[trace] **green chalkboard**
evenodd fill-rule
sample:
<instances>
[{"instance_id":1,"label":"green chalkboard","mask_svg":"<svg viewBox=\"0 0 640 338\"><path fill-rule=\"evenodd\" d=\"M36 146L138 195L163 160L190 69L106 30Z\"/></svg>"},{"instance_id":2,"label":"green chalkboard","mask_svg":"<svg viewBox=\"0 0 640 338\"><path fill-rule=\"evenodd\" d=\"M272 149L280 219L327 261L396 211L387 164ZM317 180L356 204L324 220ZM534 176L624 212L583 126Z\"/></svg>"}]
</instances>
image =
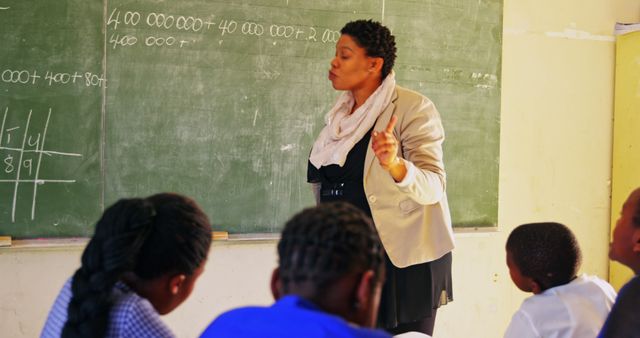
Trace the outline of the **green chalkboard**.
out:
<instances>
[{"instance_id":1,"label":"green chalkboard","mask_svg":"<svg viewBox=\"0 0 640 338\"><path fill-rule=\"evenodd\" d=\"M212 1L90 1L86 0L34 1L0 0L0 215L0 233L21 237L87 236L105 206L124 196L142 196L161 191L175 191L194 197L209 214L215 229L238 233L276 232L290 215L314 202L306 180L307 156L325 114L337 96L326 77L339 29L349 20L372 17L390 27L398 43L397 83L425 94L435 102L443 118L446 132L445 159L452 216L456 226L496 226L497 214L502 1L449 0L315 1L276 0Z\"/></svg>"}]
</instances>

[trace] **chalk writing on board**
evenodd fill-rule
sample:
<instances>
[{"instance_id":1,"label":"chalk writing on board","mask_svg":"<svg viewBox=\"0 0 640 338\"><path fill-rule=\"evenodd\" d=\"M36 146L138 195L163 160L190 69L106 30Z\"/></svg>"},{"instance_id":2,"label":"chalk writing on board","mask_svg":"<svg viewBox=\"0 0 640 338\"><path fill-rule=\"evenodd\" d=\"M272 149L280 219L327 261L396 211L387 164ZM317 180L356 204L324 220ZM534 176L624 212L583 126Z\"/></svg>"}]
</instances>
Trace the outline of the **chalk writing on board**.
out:
<instances>
[{"instance_id":1,"label":"chalk writing on board","mask_svg":"<svg viewBox=\"0 0 640 338\"><path fill-rule=\"evenodd\" d=\"M21 188L32 189L31 212L30 216L31 220L35 220L38 187L45 184L54 183L70 184L76 181L72 179L44 178L40 177L40 170L44 154L48 157L58 156L65 157L82 157L81 154L49 150L45 150L45 143L52 111L50 107L47 112L46 121L40 131L35 131L32 125L33 110L30 110L23 125L13 125L8 122L9 108L5 107L0 126L0 184L13 184L13 195L11 199L11 222L15 223L18 200L18 194Z\"/></svg>"},{"instance_id":2,"label":"chalk writing on board","mask_svg":"<svg viewBox=\"0 0 640 338\"><path fill-rule=\"evenodd\" d=\"M95 74L91 72L57 72L48 70L43 72L35 70L21 70L5 69L0 71L0 80L4 83L24 85L37 85L40 81L44 81L48 86L74 84L89 87L106 87L106 79L103 75Z\"/></svg>"},{"instance_id":3,"label":"chalk writing on board","mask_svg":"<svg viewBox=\"0 0 640 338\"><path fill-rule=\"evenodd\" d=\"M216 18L216 15L211 15L207 18L151 12L152 13L142 13L138 11L126 11L115 7L110 13L106 25L112 32L108 40L109 45L114 49L121 47L130 47L138 45L149 47L170 47L174 46L180 48L186 47L199 41L207 41L200 39L194 39L192 34L204 34L217 31L220 38L231 35L240 35L257 38L268 37L296 41L304 41L335 44L340 36L340 32L332 29L300 25L294 25L238 20L231 18ZM125 33L119 34L117 29L130 29ZM156 29L160 31L149 34L150 29ZM181 36L175 35L166 35L172 31ZM140 31L129 31L132 29L140 29ZM221 40L217 43L221 45Z\"/></svg>"},{"instance_id":4,"label":"chalk writing on board","mask_svg":"<svg viewBox=\"0 0 640 338\"><path fill-rule=\"evenodd\" d=\"M438 67L413 64L404 64L400 63L395 66L395 69L405 72L419 72L429 79L427 82L437 83L460 84L472 86L481 90L490 90L499 85L498 78L496 74L487 73L469 68L463 68L450 66L448 67ZM422 87L424 83L420 82L418 86Z\"/></svg>"}]
</instances>

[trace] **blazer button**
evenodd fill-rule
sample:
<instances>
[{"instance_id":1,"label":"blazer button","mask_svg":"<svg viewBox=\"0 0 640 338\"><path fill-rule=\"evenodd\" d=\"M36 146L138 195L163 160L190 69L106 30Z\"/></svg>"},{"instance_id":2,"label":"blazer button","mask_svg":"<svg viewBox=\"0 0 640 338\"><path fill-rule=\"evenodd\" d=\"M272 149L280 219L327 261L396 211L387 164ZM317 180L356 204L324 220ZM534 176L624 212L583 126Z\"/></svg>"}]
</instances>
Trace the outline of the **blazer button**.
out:
<instances>
[{"instance_id":1,"label":"blazer button","mask_svg":"<svg viewBox=\"0 0 640 338\"><path fill-rule=\"evenodd\" d=\"M378 200L377 199L375 195L370 195L369 197L369 201L370 203L374 203Z\"/></svg>"}]
</instances>

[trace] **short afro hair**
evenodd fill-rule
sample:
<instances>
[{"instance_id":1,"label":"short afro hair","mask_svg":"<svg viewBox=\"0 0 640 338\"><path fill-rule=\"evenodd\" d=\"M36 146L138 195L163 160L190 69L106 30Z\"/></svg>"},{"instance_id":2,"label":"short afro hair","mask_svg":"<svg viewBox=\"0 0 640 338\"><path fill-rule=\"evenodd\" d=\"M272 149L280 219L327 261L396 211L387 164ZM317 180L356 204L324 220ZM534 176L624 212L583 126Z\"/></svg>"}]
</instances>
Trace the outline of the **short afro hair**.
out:
<instances>
[{"instance_id":1,"label":"short afro hair","mask_svg":"<svg viewBox=\"0 0 640 338\"><path fill-rule=\"evenodd\" d=\"M384 278L384 249L371 219L361 210L346 202L321 203L316 207L308 208L293 216L286 224L282 232L278 245L279 271L285 293L289 292L291 287L300 283L309 283L313 285L315 296L320 297L328 290L335 281L351 273L357 273L371 270L375 272L377 281L382 282Z\"/></svg>"},{"instance_id":2,"label":"short afro hair","mask_svg":"<svg viewBox=\"0 0 640 338\"><path fill-rule=\"evenodd\" d=\"M346 34L353 38L359 46L365 49L368 56L373 57L379 57L384 60L381 75L383 80L392 71L396 57L396 50L395 38L391 33L389 29L378 22L370 20L357 20L348 23L340 30L341 34Z\"/></svg>"},{"instance_id":3,"label":"short afro hair","mask_svg":"<svg viewBox=\"0 0 640 338\"><path fill-rule=\"evenodd\" d=\"M581 262L581 252L577 241L571 230L563 224L552 222L522 224L512 231L507 240L506 249L512 256L514 262L519 269L522 275L529 277L538 283L542 290L569 283L576 275Z\"/></svg>"}]
</instances>

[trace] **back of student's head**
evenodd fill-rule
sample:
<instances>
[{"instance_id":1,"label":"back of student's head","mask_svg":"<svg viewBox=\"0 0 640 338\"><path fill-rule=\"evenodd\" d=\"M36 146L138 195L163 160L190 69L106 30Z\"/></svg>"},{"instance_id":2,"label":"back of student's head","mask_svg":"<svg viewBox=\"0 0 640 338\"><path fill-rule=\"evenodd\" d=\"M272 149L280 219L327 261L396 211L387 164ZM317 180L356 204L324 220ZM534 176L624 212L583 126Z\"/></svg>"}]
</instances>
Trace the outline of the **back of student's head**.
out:
<instances>
[{"instance_id":1,"label":"back of student's head","mask_svg":"<svg viewBox=\"0 0 640 338\"><path fill-rule=\"evenodd\" d=\"M351 273L373 270L377 281L381 282L384 278L383 249L376 230L369 217L360 210L350 204L342 202L333 202L306 209L296 215L287 222L278 245L279 265L279 274L284 294L288 293L299 285L311 285L315 297L320 297L339 279Z\"/></svg>"},{"instance_id":2,"label":"back of student's head","mask_svg":"<svg viewBox=\"0 0 640 338\"><path fill-rule=\"evenodd\" d=\"M211 242L210 224L207 217L193 200L177 194L162 193L145 198L122 199L106 209L96 226L94 235L90 240L82 256L82 265L74 274L72 284L73 295L68 307L68 318L62 333L62 337L101 337L105 335L108 325L111 304L110 297L113 286L125 274L133 274L142 280L150 280L171 273L182 273L189 276L206 260Z\"/></svg>"},{"instance_id":3,"label":"back of student's head","mask_svg":"<svg viewBox=\"0 0 640 338\"><path fill-rule=\"evenodd\" d=\"M522 275L533 279L539 286L542 291L557 286L567 284L575 277L581 261L581 253L576 238L569 228L562 224L550 222L532 223L520 225L513 230L509 236L506 245L507 252L511 254L512 259Z\"/></svg>"}]
</instances>

